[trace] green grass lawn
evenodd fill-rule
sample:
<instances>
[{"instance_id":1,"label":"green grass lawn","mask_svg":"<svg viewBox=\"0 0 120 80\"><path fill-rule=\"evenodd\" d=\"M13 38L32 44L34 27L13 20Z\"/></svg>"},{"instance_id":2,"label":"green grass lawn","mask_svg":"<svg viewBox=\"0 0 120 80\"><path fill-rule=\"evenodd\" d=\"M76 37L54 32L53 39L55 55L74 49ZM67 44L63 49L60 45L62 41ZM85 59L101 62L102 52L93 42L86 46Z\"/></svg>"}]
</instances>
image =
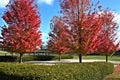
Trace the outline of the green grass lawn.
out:
<instances>
[{"instance_id":1,"label":"green grass lawn","mask_svg":"<svg viewBox=\"0 0 120 80\"><path fill-rule=\"evenodd\" d=\"M0 55L11 55L9 52L0 50Z\"/></svg>"},{"instance_id":2,"label":"green grass lawn","mask_svg":"<svg viewBox=\"0 0 120 80\"><path fill-rule=\"evenodd\" d=\"M97 56L93 55L89 55L81 57L84 59L94 59L101 60L105 60L106 56L96 55ZM109 60L116 61L120 61L120 56L109 56ZM78 59L78 56L75 56L72 58L77 59Z\"/></svg>"},{"instance_id":3,"label":"green grass lawn","mask_svg":"<svg viewBox=\"0 0 120 80\"><path fill-rule=\"evenodd\" d=\"M0 54L6 54L4 53L8 54L9 53L5 51L1 51L0 49Z\"/></svg>"}]
</instances>

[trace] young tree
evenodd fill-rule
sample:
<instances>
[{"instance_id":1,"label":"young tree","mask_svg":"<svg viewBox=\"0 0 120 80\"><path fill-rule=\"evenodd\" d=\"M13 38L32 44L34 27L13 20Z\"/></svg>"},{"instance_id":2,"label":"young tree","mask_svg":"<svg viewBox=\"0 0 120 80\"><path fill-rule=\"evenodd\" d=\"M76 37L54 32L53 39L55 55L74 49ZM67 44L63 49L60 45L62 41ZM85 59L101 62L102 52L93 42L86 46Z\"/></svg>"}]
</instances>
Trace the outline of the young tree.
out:
<instances>
[{"instance_id":1,"label":"young tree","mask_svg":"<svg viewBox=\"0 0 120 80\"><path fill-rule=\"evenodd\" d=\"M98 47L98 53L105 55L106 55L106 62L108 62L108 56L114 54L112 53L116 53L114 52L118 49L119 45L119 42L116 42L117 38L116 36L117 34L118 25L117 24L114 20L114 13L109 11L110 10L106 10L102 12L101 11L100 15L103 22L103 28L101 30L101 34L100 32L99 36L101 38L97 39L101 42L99 46Z\"/></svg>"},{"instance_id":2,"label":"young tree","mask_svg":"<svg viewBox=\"0 0 120 80\"><path fill-rule=\"evenodd\" d=\"M11 0L7 6L7 10L5 14L4 13L3 18L7 24L7 26L3 26L2 35L3 40L2 45L2 49L10 52L19 53L20 55L20 59L19 63L23 62L22 61L23 54L27 52L34 52L40 49L41 43L42 42L41 39L41 32L39 31L40 23L41 23L40 18L39 12L37 11L38 9L37 5L34 2L34 0Z\"/></svg>"},{"instance_id":3,"label":"young tree","mask_svg":"<svg viewBox=\"0 0 120 80\"><path fill-rule=\"evenodd\" d=\"M100 18L99 20L99 12L97 12L97 10L98 8L101 12L101 6L98 6L98 4L99 2L94 5L92 4L90 0L60 0L61 12L63 15L63 20L64 24L66 24L68 26L69 34L67 41L69 43L68 48L70 48L73 52L78 54L79 58L79 61L81 64L82 60L82 55L90 54L91 53L95 51L96 49L97 44L98 46L98 41L96 41L97 35L98 34L99 34L102 27L102 22Z\"/></svg>"},{"instance_id":4,"label":"young tree","mask_svg":"<svg viewBox=\"0 0 120 80\"><path fill-rule=\"evenodd\" d=\"M50 31L49 36L48 49L51 51L59 54L59 62L61 59L61 55L69 50L67 49L69 48L66 48L67 43L65 42L64 38L66 35L67 29L63 23L62 20L63 19L55 16L54 16L52 20L51 21L51 33Z\"/></svg>"}]
</instances>

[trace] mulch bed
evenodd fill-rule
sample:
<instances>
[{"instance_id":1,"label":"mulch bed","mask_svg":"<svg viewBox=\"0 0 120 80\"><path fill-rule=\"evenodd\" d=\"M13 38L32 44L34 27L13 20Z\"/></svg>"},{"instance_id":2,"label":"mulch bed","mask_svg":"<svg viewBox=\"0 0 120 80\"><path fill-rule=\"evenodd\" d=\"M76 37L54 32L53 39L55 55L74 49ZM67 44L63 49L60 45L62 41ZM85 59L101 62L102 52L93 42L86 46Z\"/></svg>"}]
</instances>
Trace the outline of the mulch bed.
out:
<instances>
[{"instance_id":1,"label":"mulch bed","mask_svg":"<svg viewBox=\"0 0 120 80\"><path fill-rule=\"evenodd\" d=\"M114 76L120 74L120 65L118 65L114 68L114 72L111 74L105 77L103 80L120 80L120 79L118 79L111 76Z\"/></svg>"},{"instance_id":2,"label":"mulch bed","mask_svg":"<svg viewBox=\"0 0 120 80\"><path fill-rule=\"evenodd\" d=\"M119 65L114 68L114 72L120 72L120 65Z\"/></svg>"}]
</instances>

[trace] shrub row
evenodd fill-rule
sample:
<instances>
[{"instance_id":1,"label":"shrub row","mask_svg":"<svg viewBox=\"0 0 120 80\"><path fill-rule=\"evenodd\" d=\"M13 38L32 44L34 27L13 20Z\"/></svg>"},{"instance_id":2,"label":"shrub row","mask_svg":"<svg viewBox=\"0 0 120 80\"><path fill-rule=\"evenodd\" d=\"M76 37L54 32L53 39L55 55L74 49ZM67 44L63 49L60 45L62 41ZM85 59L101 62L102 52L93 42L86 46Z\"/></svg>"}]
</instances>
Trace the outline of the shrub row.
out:
<instances>
[{"instance_id":1,"label":"shrub row","mask_svg":"<svg viewBox=\"0 0 120 80\"><path fill-rule=\"evenodd\" d=\"M53 54L49 55L27 55L23 57L23 61L42 61L55 60L59 58L57 54ZM18 60L18 57L16 56L0 56L0 62L14 62ZM69 59L73 58L73 55L67 54L65 54L60 57L63 59Z\"/></svg>"},{"instance_id":2,"label":"shrub row","mask_svg":"<svg viewBox=\"0 0 120 80\"><path fill-rule=\"evenodd\" d=\"M28 55L23 57L23 61L46 61L51 60L55 57L54 56L46 55Z\"/></svg>"},{"instance_id":3,"label":"shrub row","mask_svg":"<svg viewBox=\"0 0 120 80\"><path fill-rule=\"evenodd\" d=\"M48 65L37 65L25 64L21 64L5 63L0 63L0 80L100 80L105 76L113 72L113 64L109 63L97 62L93 63L85 63L79 64L75 63L71 64Z\"/></svg>"},{"instance_id":4,"label":"shrub row","mask_svg":"<svg viewBox=\"0 0 120 80\"><path fill-rule=\"evenodd\" d=\"M0 62L13 62L17 60L17 56L0 56Z\"/></svg>"},{"instance_id":5,"label":"shrub row","mask_svg":"<svg viewBox=\"0 0 120 80\"><path fill-rule=\"evenodd\" d=\"M59 59L59 56L56 54L53 54L49 55L33 55L25 56L23 57L23 61L43 61L54 60ZM61 59L72 59L73 57L74 56L69 54L65 54L61 56Z\"/></svg>"}]
</instances>

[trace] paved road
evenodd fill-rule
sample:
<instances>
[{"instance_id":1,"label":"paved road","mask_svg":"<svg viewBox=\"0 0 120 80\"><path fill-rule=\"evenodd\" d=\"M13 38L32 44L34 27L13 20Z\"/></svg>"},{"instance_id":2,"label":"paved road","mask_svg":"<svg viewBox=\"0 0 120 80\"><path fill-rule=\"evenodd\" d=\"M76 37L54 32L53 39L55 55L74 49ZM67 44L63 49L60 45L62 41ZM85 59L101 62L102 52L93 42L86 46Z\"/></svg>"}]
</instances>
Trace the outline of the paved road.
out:
<instances>
[{"instance_id":1,"label":"paved road","mask_svg":"<svg viewBox=\"0 0 120 80\"><path fill-rule=\"evenodd\" d=\"M77 59L63 59L60 61L28 61L24 63L27 63L41 65L48 65L61 64L67 64L74 63L78 63L80 61ZM105 60L95 60L91 59L93 60L82 60L82 62L105 62ZM107 61L113 63L115 66L120 65L120 61Z\"/></svg>"}]
</instances>

